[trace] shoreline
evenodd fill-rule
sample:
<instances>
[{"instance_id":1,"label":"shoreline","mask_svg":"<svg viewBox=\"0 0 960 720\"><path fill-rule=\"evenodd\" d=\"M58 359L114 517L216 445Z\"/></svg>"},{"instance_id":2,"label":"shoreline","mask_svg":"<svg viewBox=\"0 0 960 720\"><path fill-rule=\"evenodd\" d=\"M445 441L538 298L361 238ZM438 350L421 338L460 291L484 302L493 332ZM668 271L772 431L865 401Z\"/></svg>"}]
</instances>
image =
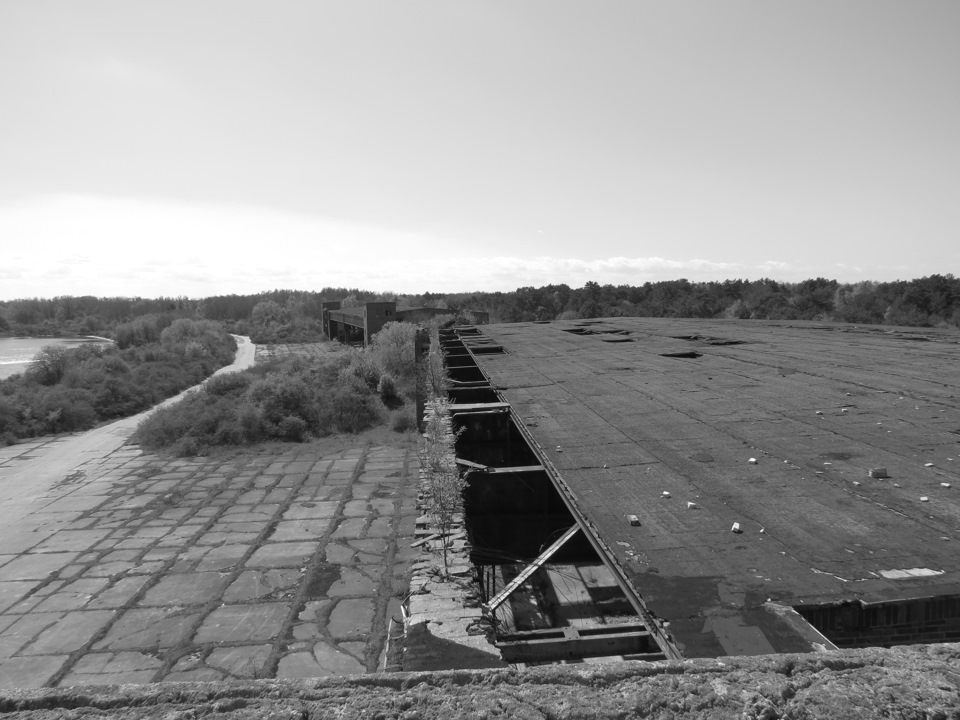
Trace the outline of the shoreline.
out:
<instances>
[{"instance_id":1,"label":"shoreline","mask_svg":"<svg viewBox=\"0 0 960 720\"><path fill-rule=\"evenodd\" d=\"M51 339L58 338L66 340L81 339L92 339L110 342L115 342L115 340L106 337L87 334L82 334L71 332L63 332L51 334L25 334L9 331L0 331L0 339Z\"/></svg>"}]
</instances>

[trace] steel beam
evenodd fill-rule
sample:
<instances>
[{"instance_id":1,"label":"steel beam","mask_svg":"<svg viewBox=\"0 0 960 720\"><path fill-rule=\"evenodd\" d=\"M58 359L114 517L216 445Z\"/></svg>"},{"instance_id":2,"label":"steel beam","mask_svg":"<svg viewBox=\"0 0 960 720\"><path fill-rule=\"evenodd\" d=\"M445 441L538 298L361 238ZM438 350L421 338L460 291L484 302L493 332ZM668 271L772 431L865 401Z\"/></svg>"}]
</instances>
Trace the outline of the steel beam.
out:
<instances>
[{"instance_id":1,"label":"steel beam","mask_svg":"<svg viewBox=\"0 0 960 720\"><path fill-rule=\"evenodd\" d=\"M486 608L492 613L498 607L531 576L538 570L568 541L580 530L580 525L575 525L570 528L556 541L542 553L512 580L506 585L504 589L486 604Z\"/></svg>"}]
</instances>

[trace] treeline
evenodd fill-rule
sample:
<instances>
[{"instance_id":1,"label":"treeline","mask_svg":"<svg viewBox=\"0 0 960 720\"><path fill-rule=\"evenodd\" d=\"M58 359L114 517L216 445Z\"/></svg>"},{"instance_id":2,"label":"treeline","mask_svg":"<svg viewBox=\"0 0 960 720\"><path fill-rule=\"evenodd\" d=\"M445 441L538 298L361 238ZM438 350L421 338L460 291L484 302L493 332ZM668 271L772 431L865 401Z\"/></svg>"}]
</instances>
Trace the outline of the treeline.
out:
<instances>
[{"instance_id":1,"label":"treeline","mask_svg":"<svg viewBox=\"0 0 960 720\"><path fill-rule=\"evenodd\" d=\"M87 429L101 422L134 414L197 383L233 360L237 344L219 323L181 318L168 322L165 315L153 315L117 325L117 335L125 340L115 345L85 344L73 349L53 345L42 348L25 372L0 381L0 444L8 444L20 438Z\"/></svg>"},{"instance_id":2,"label":"treeline","mask_svg":"<svg viewBox=\"0 0 960 720\"><path fill-rule=\"evenodd\" d=\"M0 332L37 336L65 333L115 335L119 326L145 316L161 316L170 321L184 317L219 321L236 334L250 335L255 343L310 342L321 338L322 301L340 300L345 308L371 301L394 300L401 306L426 306L448 308L451 312L486 311L492 323L618 316L822 320L874 324L960 327L960 281L950 273L905 281L844 283L819 277L794 283L766 279L694 282L684 279L647 283L637 286L588 283L576 289L564 284L520 288L511 292L430 293L403 295L329 286L316 291L275 290L253 294L213 296L198 300L183 298L144 299L65 297L0 302Z\"/></svg>"},{"instance_id":3,"label":"treeline","mask_svg":"<svg viewBox=\"0 0 960 720\"><path fill-rule=\"evenodd\" d=\"M147 299L115 297L99 298L91 296L18 299L0 302L0 335L47 337L62 335L98 335L124 342L118 335L118 327L144 319L135 332L148 332L158 317L167 324L181 318L215 320L237 334L250 335L255 342L309 342L321 339L321 301L339 300L347 307L377 300L394 299L401 304L417 298L389 293L378 293L352 288L326 287L318 291L275 290L246 295L225 295L196 299L183 297Z\"/></svg>"},{"instance_id":4,"label":"treeline","mask_svg":"<svg viewBox=\"0 0 960 720\"><path fill-rule=\"evenodd\" d=\"M111 297L101 298L90 296L59 296L52 298L32 298L0 301L0 333L39 337L46 337L60 335L108 335L119 325L146 315L161 315L169 318L170 322L178 318L196 317L198 302L184 297L151 299Z\"/></svg>"},{"instance_id":5,"label":"treeline","mask_svg":"<svg viewBox=\"0 0 960 720\"><path fill-rule=\"evenodd\" d=\"M692 282L684 279L643 284L639 286L586 283L583 288L573 289L566 285L550 285L538 288L526 287L508 293L473 293L442 296L451 310L471 309L488 311L492 322L508 322L622 316L702 318L778 319L835 321L868 324L960 327L960 280L947 273L908 281L843 283L821 277L792 284L769 279L714 282Z\"/></svg>"}]
</instances>

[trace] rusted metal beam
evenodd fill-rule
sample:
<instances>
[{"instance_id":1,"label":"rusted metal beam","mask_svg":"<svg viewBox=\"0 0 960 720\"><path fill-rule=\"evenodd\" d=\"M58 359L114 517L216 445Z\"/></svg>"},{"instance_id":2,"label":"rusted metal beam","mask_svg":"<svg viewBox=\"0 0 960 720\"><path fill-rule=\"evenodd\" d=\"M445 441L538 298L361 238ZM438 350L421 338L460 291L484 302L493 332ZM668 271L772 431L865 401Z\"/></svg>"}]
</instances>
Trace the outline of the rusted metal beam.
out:
<instances>
[{"instance_id":1,"label":"rusted metal beam","mask_svg":"<svg viewBox=\"0 0 960 720\"><path fill-rule=\"evenodd\" d=\"M623 624L603 625L587 627L555 627L516 631L502 635L499 639L505 642L555 638L589 636L601 636L628 633L650 634L646 626L640 623L625 623Z\"/></svg>"},{"instance_id":2,"label":"rusted metal beam","mask_svg":"<svg viewBox=\"0 0 960 720\"><path fill-rule=\"evenodd\" d=\"M530 465L528 466L496 467L491 467L487 470L487 474L508 474L523 473L540 472L544 471L544 467L541 465Z\"/></svg>"},{"instance_id":3,"label":"rusted metal beam","mask_svg":"<svg viewBox=\"0 0 960 720\"><path fill-rule=\"evenodd\" d=\"M538 570L568 541L580 530L580 525L575 525L570 528L556 541L542 553L513 579L504 589L486 604L486 608L492 613L499 606L531 576Z\"/></svg>"},{"instance_id":4,"label":"rusted metal beam","mask_svg":"<svg viewBox=\"0 0 960 720\"><path fill-rule=\"evenodd\" d=\"M664 654L655 650L656 646L649 632L633 630L588 635L583 633L583 629L571 628L562 628L562 634L557 637L549 637L500 641L497 644L506 662L537 662L605 656L642 655L648 660L664 659Z\"/></svg>"},{"instance_id":5,"label":"rusted metal beam","mask_svg":"<svg viewBox=\"0 0 960 720\"><path fill-rule=\"evenodd\" d=\"M470 468L471 469L485 472L489 472L491 468L485 465L461 458L457 457L455 461L457 465Z\"/></svg>"}]
</instances>

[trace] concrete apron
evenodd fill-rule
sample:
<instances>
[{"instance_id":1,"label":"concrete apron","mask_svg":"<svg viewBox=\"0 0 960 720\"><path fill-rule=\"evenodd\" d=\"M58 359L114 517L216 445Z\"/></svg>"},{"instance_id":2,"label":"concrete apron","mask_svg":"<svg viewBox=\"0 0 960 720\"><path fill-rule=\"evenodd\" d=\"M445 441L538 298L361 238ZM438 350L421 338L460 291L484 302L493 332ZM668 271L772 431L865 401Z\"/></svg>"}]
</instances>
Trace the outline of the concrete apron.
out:
<instances>
[{"instance_id":1,"label":"concrete apron","mask_svg":"<svg viewBox=\"0 0 960 720\"><path fill-rule=\"evenodd\" d=\"M385 640L388 613L408 591L409 556L416 521L416 459L407 448L346 446L320 456L308 446L294 446L277 455L243 455L225 460L205 458L170 460L142 454L135 446L120 447L101 458L87 461L52 485L23 492L0 528L0 688L243 678L302 678L376 671Z\"/></svg>"}]
</instances>

